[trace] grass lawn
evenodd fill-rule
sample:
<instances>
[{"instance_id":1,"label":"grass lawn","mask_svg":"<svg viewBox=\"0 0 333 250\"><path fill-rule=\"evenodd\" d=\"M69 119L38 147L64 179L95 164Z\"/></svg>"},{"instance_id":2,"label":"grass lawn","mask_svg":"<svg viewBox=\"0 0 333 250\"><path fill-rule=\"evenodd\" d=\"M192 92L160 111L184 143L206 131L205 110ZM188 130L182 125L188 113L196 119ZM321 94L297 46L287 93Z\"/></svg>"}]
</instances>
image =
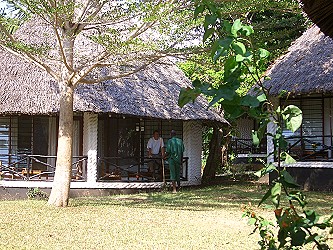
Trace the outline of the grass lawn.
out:
<instances>
[{"instance_id":1,"label":"grass lawn","mask_svg":"<svg viewBox=\"0 0 333 250\"><path fill-rule=\"evenodd\" d=\"M250 184L228 184L197 189L186 189L177 194L165 192L110 196L106 197L95 197L71 199L69 208L54 208L46 206L46 202L38 200L1 201L0 206L1 211L0 236L0 249L234 249L257 249L258 234L250 235L253 228L247 225L247 220L242 218L242 211L241 206L249 203L258 204L266 188ZM308 196L320 214L329 213L330 208L333 204L333 194L308 192ZM272 217L271 210L263 208L255 208L259 213L268 217Z\"/></svg>"}]
</instances>

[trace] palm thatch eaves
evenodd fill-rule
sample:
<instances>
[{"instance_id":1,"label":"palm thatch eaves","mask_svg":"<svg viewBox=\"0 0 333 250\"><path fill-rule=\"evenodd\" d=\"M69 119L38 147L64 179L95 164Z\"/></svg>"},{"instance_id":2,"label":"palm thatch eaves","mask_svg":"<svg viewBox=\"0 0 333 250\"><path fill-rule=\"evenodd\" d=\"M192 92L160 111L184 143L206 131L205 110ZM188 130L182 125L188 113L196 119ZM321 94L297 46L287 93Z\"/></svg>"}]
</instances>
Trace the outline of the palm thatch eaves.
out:
<instances>
[{"instance_id":1,"label":"palm thatch eaves","mask_svg":"<svg viewBox=\"0 0 333 250\"><path fill-rule=\"evenodd\" d=\"M278 59L270 68L267 73L272 79L265 81L265 86L271 89L271 94L278 95L281 91L285 90L295 95L320 93L325 94L329 94L333 93L333 40L329 37L324 35L317 26L312 26L299 38L295 41L289 49L287 54Z\"/></svg>"},{"instance_id":2,"label":"palm thatch eaves","mask_svg":"<svg viewBox=\"0 0 333 250\"><path fill-rule=\"evenodd\" d=\"M206 100L202 97L198 98L195 103L186 105L183 109L177 105L179 91L181 87L189 87L191 83L177 66L170 62L167 64L154 64L149 66L144 70L128 77L96 84L85 84L79 85L75 91L74 100L74 111L79 112L110 113L164 119L195 120L208 120L226 123L226 121L221 114L212 109L207 110L208 104ZM33 64L26 61L0 48L0 114L27 114L31 115L44 114L49 115L59 113L59 91L57 83L45 72Z\"/></svg>"}]
</instances>

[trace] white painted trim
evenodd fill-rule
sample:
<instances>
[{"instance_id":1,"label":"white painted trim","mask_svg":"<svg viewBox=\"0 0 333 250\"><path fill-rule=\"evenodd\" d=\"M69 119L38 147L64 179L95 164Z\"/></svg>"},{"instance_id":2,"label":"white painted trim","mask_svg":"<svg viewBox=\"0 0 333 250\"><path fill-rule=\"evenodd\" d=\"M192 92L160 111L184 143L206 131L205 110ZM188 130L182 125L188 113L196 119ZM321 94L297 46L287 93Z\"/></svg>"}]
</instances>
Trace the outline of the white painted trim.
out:
<instances>
[{"instance_id":1,"label":"white painted trim","mask_svg":"<svg viewBox=\"0 0 333 250\"><path fill-rule=\"evenodd\" d=\"M238 154L237 157L240 158L265 158L268 156L265 154L252 154L248 153L250 154Z\"/></svg>"},{"instance_id":2,"label":"white painted trim","mask_svg":"<svg viewBox=\"0 0 333 250\"><path fill-rule=\"evenodd\" d=\"M81 181L83 182L71 182L70 189L126 189L136 189L163 188L163 182L100 182L90 183ZM34 187L43 188L52 188L53 181L35 181L5 180L7 181L2 180L0 183L0 187L15 188L36 188ZM181 186L188 186L192 184L187 181L183 181L185 182L181 182Z\"/></svg>"},{"instance_id":3,"label":"white painted trim","mask_svg":"<svg viewBox=\"0 0 333 250\"><path fill-rule=\"evenodd\" d=\"M308 161L306 162L298 162L291 164L281 164L282 167L291 168L327 168L333 168L333 162L326 162L312 161ZM274 164L277 165L276 161Z\"/></svg>"},{"instance_id":4,"label":"white painted trim","mask_svg":"<svg viewBox=\"0 0 333 250\"><path fill-rule=\"evenodd\" d=\"M96 114L88 113L84 113L83 122L83 145L84 155L88 156L87 168L86 173L87 182L91 183L92 186L97 180L97 152L98 142L97 144L98 138L98 115Z\"/></svg>"}]
</instances>

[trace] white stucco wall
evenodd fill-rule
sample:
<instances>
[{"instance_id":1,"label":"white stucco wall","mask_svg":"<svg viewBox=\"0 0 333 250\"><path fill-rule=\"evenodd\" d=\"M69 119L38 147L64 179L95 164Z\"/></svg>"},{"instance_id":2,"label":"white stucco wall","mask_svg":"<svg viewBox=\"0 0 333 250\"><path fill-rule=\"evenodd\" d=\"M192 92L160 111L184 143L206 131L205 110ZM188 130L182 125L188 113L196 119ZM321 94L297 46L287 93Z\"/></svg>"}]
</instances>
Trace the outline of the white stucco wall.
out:
<instances>
[{"instance_id":1,"label":"white stucco wall","mask_svg":"<svg viewBox=\"0 0 333 250\"><path fill-rule=\"evenodd\" d=\"M86 176L87 183L89 183L89 185L93 185L96 183L97 179L97 153L98 131L98 115L96 114L88 113L84 113L83 122L83 154L87 156L88 156Z\"/></svg>"},{"instance_id":2,"label":"white stucco wall","mask_svg":"<svg viewBox=\"0 0 333 250\"><path fill-rule=\"evenodd\" d=\"M189 157L188 168L188 182L183 184L190 185L197 185L201 184L201 170L202 164L201 160L202 154L202 126L201 122L193 121L185 121L183 124L183 138L185 149L184 156Z\"/></svg>"}]
</instances>

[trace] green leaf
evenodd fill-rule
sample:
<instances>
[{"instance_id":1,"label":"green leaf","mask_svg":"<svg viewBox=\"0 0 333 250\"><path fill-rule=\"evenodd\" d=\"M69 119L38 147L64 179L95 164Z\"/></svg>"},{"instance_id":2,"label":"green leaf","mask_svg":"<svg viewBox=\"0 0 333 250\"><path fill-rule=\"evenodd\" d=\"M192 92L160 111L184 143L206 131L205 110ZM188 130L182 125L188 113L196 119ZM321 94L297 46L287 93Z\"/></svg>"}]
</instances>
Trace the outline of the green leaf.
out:
<instances>
[{"instance_id":1,"label":"green leaf","mask_svg":"<svg viewBox=\"0 0 333 250\"><path fill-rule=\"evenodd\" d=\"M216 52L213 56L213 60L215 64L216 62L221 56L225 56L227 55L227 51L222 47L218 49L217 50Z\"/></svg>"},{"instance_id":2,"label":"green leaf","mask_svg":"<svg viewBox=\"0 0 333 250\"><path fill-rule=\"evenodd\" d=\"M292 246L302 246L304 243L306 239L306 233L302 230L300 229L298 230L294 233L291 234L291 242Z\"/></svg>"},{"instance_id":3,"label":"green leaf","mask_svg":"<svg viewBox=\"0 0 333 250\"><path fill-rule=\"evenodd\" d=\"M241 30L242 32L245 36L249 36L254 33L253 27L248 25L244 25L246 26L243 26Z\"/></svg>"},{"instance_id":4,"label":"green leaf","mask_svg":"<svg viewBox=\"0 0 333 250\"><path fill-rule=\"evenodd\" d=\"M305 210L304 212L306 216L306 217L310 222L314 224L314 223L318 222L318 221L320 217L317 213L316 211L312 210Z\"/></svg>"},{"instance_id":5,"label":"green leaf","mask_svg":"<svg viewBox=\"0 0 333 250\"><path fill-rule=\"evenodd\" d=\"M225 73L224 71L225 78L227 78L234 72L236 71L239 65L238 64L234 59L235 58L231 57L227 59L224 64L224 69ZM225 79L225 81L229 81L226 79ZM239 75L236 76L239 77Z\"/></svg>"},{"instance_id":6,"label":"green leaf","mask_svg":"<svg viewBox=\"0 0 333 250\"><path fill-rule=\"evenodd\" d=\"M286 164L292 164L296 163L296 160L291 156L287 153L285 152L283 152L284 156L284 160Z\"/></svg>"},{"instance_id":7,"label":"green leaf","mask_svg":"<svg viewBox=\"0 0 333 250\"><path fill-rule=\"evenodd\" d=\"M301 186L300 185L296 183L296 182L292 176L285 170L281 171L281 177L284 182L285 182L286 186L293 188L297 188Z\"/></svg>"},{"instance_id":8,"label":"green leaf","mask_svg":"<svg viewBox=\"0 0 333 250\"><path fill-rule=\"evenodd\" d=\"M236 37L237 37L237 32L241 29L242 29L243 26L240 20L241 19L236 19L233 24L230 31L233 36Z\"/></svg>"},{"instance_id":9,"label":"green leaf","mask_svg":"<svg viewBox=\"0 0 333 250\"><path fill-rule=\"evenodd\" d=\"M296 185L297 186L299 186L295 181L293 177L291 176L287 170L282 170L281 172L281 176L282 176L285 182Z\"/></svg>"},{"instance_id":10,"label":"green leaf","mask_svg":"<svg viewBox=\"0 0 333 250\"><path fill-rule=\"evenodd\" d=\"M260 139L259 139L257 131L252 131L252 137L253 143L256 147L257 146L260 144Z\"/></svg>"},{"instance_id":11,"label":"green leaf","mask_svg":"<svg viewBox=\"0 0 333 250\"><path fill-rule=\"evenodd\" d=\"M215 25L217 18L217 16L215 15L207 15L206 14L205 19L204 25L205 29L210 25Z\"/></svg>"},{"instance_id":12,"label":"green leaf","mask_svg":"<svg viewBox=\"0 0 333 250\"><path fill-rule=\"evenodd\" d=\"M257 98L253 96L247 95L243 97L241 101L241 105L246 106L253 108L254 107L258 107L260 104Z\"/></svg>"},{"instance_id":13,"label":"green leaf","mask_svg":"<svg viewBox=\"0 0 333 250\"><path fill-rule=\"evenodd\" d=\"M217 39L213 44L211 48L211 54L210 54L213 59L217 51L220 47L219 42Z\"/></svg>"},{"instance_id":14,"label":"green leaf","mask_svg":"<svg viewBox=\"0 0 333 250\"><path fill-rule=\"evenodd\" d=\"M198 88L200 88L202 85L201 81L199 79L195 79L192 83L193 87Z\"/></svg>"},{"instance_id":15,"label":"green leaf","mask_svg":"<svg viewBox=\"0 0 333 250\"><path fill-rule=\"evenodd\" d=\"M209 106L211 106L216 103L223 100L220 99L230 100L228 101L233 101L233 100L237 94L236 93L232 86L225 84L226 85L221 85L217 91L216 94L213 99L210 103Z\"/></svg>"},{"instance_id":16,"label":"green leaf","mask_svg":"<svg viewBox=\"0 0 333 250\"><path fill-rule=\"evenodd\" d=\"M205 7L204 5L199 5L195 8L194 15L194 19L197 19L198 15L204 11Z\"/></svg>"},{"instance_id":17,"label":"green leaf","mask_svg":"<svg viewBox=\"0 0 333 250\"><path fill-rule=\"evenodd\" d=\"M193 102L194 102L196 98L200 95L200 90L196 89L186 88L182 88L179 95L178 104L181 107L185 106L188 103L192 101Z\"/></svg>"},{"instance_id":18,"label":"green leaf","mask_svg":"<svg viewBox=\"0 0 333 250\"><path fill-rule=\"evenodd\" d=\"M302 192L298 191L290 191L289 194L288 199L291 200L296 200L303 209L306 206L307 202L304 195L303 196Z\"/></svg>"},{"instance_id":19,"label":"green leaf","mask_svg":"<svg viewBox=\"0 0 333 250\"><path fill-rule=\"evenodd\" d=\"M302 112L297 106L293 105L288 105L282 112L282 116L285 122L286 128L294 132L301 126L302 122Z\"/></svg>"},{"instance_id":20,"label":"green leaf","mask_svg":"<svg viewBox=\"0 0 333 250\"><path fill-rule=\"evenodd\" d=\"M216 95L217 89L215 89L212 85L207 83L202 83L204 84L200 84L202 85L198 87L200 89L201 93L208 96L212 96Z\"/></svg>"},{"instance_id":21,"label":"green leaf","mask_svg":"<svg viewBox=\"0 0 333 250\"><path fill-rule=\"evenodd\" d=\"M265 94L262 94L258 96L257 99L259 102L263 102L267 100L267 98Z\"/></svg>"},{"instance_id":22,"label":"green leaf","mask_svg":"<svg viewBox=\"0 0 333 250\"><path fill-rule=\"evenodd\" d=\"M285 90L281 90L279 93L278 98L284 98L289 95L289 92Z\"/></svg>"},{"instance_id":23,"label":"green leaf","mask_svg":"<svg viewBox=\"0 0 333 250\"><path fill-rule=\"evenodd\" d=\"M231 30L232 26L229 21L225 20L223 22L223 26L225 29L227 33L231 35Z\"/></svg>"},{"instance_id":24,"label":"green leaf","mask_svg":"<svg viewBox=\"0 0 333 250\"><path fill-rule=\"evenodd\" d=\"M270 163L263 168L255 173L256 176L261 177L265 175L274 171L277 171L277 169L273 163Z\"/></svg>"},{"instance_id":25,"label":"green leaf","mask_svg":"<svg viewBox=\"0 0 333 250\"><path fill-rule=\"evenodd\" d=\"M269 122L269 120L262 120L261 122L260 120L258 131L257 129L260 140L262 140L262 139L266 133L267 126Z\"/></svg>"},{"instance_id":26,"label":"green leaf","mask_svg":"<svg viewBox=\"0 0 333 250\"><path fill-rule=\"evenodd\" d=\"M265 194L261 200L258 205L259 206L264 202L271 196L271 192L272 188L270 188Z\"/></svg>"},{"instance_id":27,"label":"green leaf","mask_svg":"<svg viewBox=\"0 0 333 250\"><path fill-rule=\"evenodd\" d=\"M204 42L214 33L215 29L214 28L210 28L206 30L203 37L203 42Z\"/></svg>"},{"instance_id":28,"label":"green leaf","mask_svg":"<svg viewBox=\"0 0 333 250\"><path fill-rule=\"evenodd\" d=\"M296 160L291 156L287 153L286 154L285 163L290 164L296 163Z\"/></svg>"},{"instance_id":29,"label":"green leaf","mask_svg":"<svg viewBox=\"0 0 333 250\"><path fill-rule=\"evenodd\" d=\"M288 147L288 143L282 135L281 132L277 132L274 136L273 140L275 147L279 147L282 149L280 150L284 150Z\"/></svg>"},{"instance_id":30,"label":"green leaf","mask_svg":"<svg viewBox=\"0 0 333 250\"><path fill-rule=\"evenodd\" d=\"M219 45L224 48L224 49L229 50L230 46L233 41L233 38L229 37L227 37L223 39L219 39L218 41L218 45Z\"/></svg>"},{"instance_id":31,"label":"green leaf","mask_svg":"<svg viewBox=\"0 0 333 250\"><path fill-rule=\"evenodd\" d=\"M240 42L233 42L231 45L233 49L234 49L236 54L245 55L246 51L246 48L244 44Z\"/></svg>"},{"instance_id":32,"label":"green leaf","mask_svg":"<svg viewBox=\"0 0 333 250\"><path fill-rule=\"evenodd\" d=\"M270 53L270 52L265 49L259 48L259 57L261 58L265 58L269 57Z\"/></svg>"},{"instance_id":33,"label":"green leaf","mask_svg":"<svg viewBox=\"0 0 333 250\"><path fill-rule=\"evenodd\" d=\"M282 184L280 182L276 182L272 188L271 191L271 197L272 201L276 208L279 206L281 193L282 189Z\"/></svg>"},{"instance_id":34,"label":"green leaf","mask_svg":"<svg viewBox=\"0 0 333 250\"><path fill-rule=\"evenodd\" d=\"M234 119L241 117L244 113L245 113L243 109L238 105L231 105L225 104L225 101L223 101L222 104L223 110L230 116L227 118Z\"/></svg>"},{"instance_id":35,"label":"green leaf","mask_svg":"<svg viewBox=\"0 0 333 250\"><path fill-rule=\"evenodd\" d=\"M244 61L245 57L244 57L241 55L237 54L236 56L236 60L237 62L241 62Z\"/></svg>"},{"instance_id":36,"label":"green leaf","mask_svg":"<svg viewBox=\"0 0 333 250\"><path fill-rule=\"evenodd\" d=\"M282 113L281 112L281 108L282 107L278 106L275 112L278 114Z\"/></svg>"},{"instance_id":37,"label":"green leaf","mask_svg":"<svg viewBox=\"0 0 333 250\"><path fill-rule=\"evenodd\" d=\"M254 225L256 222L257 221L256 218L249 218L248 223L248 225Z\"/></svg>"}]
</instances>

